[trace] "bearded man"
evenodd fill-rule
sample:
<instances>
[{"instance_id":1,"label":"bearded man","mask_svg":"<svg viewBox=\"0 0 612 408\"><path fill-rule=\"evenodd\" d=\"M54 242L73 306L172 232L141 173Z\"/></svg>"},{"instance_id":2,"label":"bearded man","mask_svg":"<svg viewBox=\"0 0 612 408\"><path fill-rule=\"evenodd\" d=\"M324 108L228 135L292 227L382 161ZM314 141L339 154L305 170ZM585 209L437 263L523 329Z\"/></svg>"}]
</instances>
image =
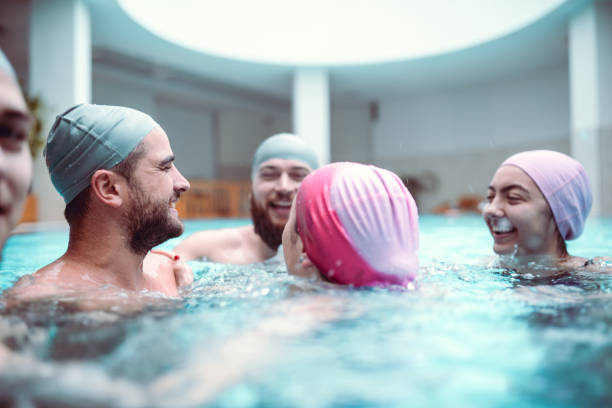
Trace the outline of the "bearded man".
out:
<instances>
[{"instance_id":1,"label":"bearded man","mask_svg":"<svg viewBox=\"0 0 612 408\"><path fill-rule=\"evenodd\" d=\"M52 182L66 203L65 215L70 228L68 250L59 259L30 275L22 277L14 287L5 294L8 298L35 299L67 293L76 294L101 288L111 288L129 292L154 291L170 296L176 296L180 285L192 283L191 271L183 269L170 254L150 253L151 248L183 233L183 225L174 206L181 194L189 189L189 184L173 164L174 156L165 132L150 116L131 108L83 104L74 107L58 116L49 134L45 150L46 162Z\"/></svg>"},{"instance_id":2,"label":"bearded man","mask_svg":"<svg viewBox=\"0 0 612 408\"><path fill-rule=\"evenodd\" d=\"M189 236L173 250L186 261L199 258L203 258L216 262L236 264L249 264L264 261L276 255L282 239L282 232L289 216L292 201L303 179L318 166L317 154L300 137L290 134L277 134L266 139L256 150L251 169L252 191L250 197L250 206L252 225L234 228L201 231Z\"/></svg>"}]
</instances>

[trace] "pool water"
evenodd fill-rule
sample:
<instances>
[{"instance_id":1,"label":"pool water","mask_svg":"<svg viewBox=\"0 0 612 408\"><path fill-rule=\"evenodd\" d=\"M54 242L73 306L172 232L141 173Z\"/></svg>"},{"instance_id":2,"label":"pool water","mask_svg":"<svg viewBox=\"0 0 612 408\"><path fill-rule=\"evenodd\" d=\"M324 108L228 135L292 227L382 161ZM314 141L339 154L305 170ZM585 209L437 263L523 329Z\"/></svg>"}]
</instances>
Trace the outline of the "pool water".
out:
<instances>
[{"instance_id":1,"label":"pool water","mask_svg":"<svg viewBox=\"0 0 612 408\"><path fill-rule=\"evenodd\" d=\"M197 261L192 263L197 278L182 300L167 302L131 316L122 316L111 311L82 313L63 311L51 304L4 315L0 321L0 335L8 345L19 351L19 358L0 370L0 400L28 406L31 401L60 406L159 407L171 406L256 407L441 407L547 407L612 406L612 274L577 273L550 279L519 275L490 266L492 240L480 217L455 217L421 216L421 265L417 286L414 290L374 289L356 290L289 277L280 257L247 268ZM5 289L20 276L54 260L64 252L67 242L67 231L52 231L13 237L8 241L0 269L0 288ZM612 255L612 219L589 219L584 236L568 245L570 254L588 257ZM203 229L246 224L245 220L187 221L185 235ZM170 250L180 239L173 239L160 247Z\"/></svg>"}]
</instances>

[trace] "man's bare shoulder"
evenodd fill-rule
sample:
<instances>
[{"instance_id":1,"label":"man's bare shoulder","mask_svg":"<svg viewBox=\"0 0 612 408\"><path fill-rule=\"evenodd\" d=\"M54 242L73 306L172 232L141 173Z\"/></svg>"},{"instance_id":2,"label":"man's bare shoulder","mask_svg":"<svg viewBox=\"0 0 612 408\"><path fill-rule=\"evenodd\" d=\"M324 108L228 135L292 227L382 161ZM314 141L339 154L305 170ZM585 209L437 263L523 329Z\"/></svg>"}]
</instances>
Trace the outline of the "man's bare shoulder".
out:
<instances>
[{"instance_id":1,"label":"man's bare shoulder","mask_svg":"<svg viewBox=\"0 0 612 408\"><path fill-rule=\"evenodd\" d=\"M25 275L18 279L16 283L2 294L5 299L16 301L32 300L44 298L63 293L64 289L62 284L60 275L63 269L60 261L56 261L33 273Z\"/></svg>"},{"instance_id":2,"label":"man's bare shoulder","mask_svg":"<svg viewBox=\"0 0 612 408\"><path fill-rule=\"evenodd\" d=\"M240 250L251 238L255 234L252 226L248 225L241 227L200 231L191 235L181 242L173 251L179 255L186 261L204 257L213 260L217 260L224 252Z\"/></svg>"}]
</instances>

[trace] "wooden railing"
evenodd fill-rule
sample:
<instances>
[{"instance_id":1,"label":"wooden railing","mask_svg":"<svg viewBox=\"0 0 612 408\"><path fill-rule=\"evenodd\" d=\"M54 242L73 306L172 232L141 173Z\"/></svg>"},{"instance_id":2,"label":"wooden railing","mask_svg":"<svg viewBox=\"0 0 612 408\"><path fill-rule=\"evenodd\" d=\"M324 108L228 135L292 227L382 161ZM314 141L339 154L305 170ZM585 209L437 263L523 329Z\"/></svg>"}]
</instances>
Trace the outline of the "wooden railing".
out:
<instances>
[{"instance_id":1,"label":"wooden railing","mask_svg":"<svg viewBox=\"0 0 612 408\"><path fill-rule=\"evenodd\" d=\"M20 219L19 223L30 222L34 222L38 221L38 201L37 196L33 194L29 194L26 199L21 219Z\"/></svg>"},{"instance_id":2,"label":"wooden railing","mask_svg":"<svg viewBox=\"0 0 612 408\"><path fill-rule=\"evenodd\" d=\"M247 181L203 180L190 180L191 187L189 191L182 194L176 206L180 216L185 219L226 217L231 218L244 218L249 217L249 195L251 191L251 183ZM38 202L36 195L32 194L28 196L20 223L39 221L37 212Z\"/></svg>"},{"instance_id":3,"label":"wooden railing","mask_svg":"<svg viewBox=\"0 0 612 408\"><path fill-rule=\"evenodd\" d=\"M182 194L176 206L180 216L185 219L198 218L230 217L235 218L249 216L249 195L251 191L251 183L247 181L203 180L190 180L191 187L189 191Z\"/></svg>"}]
</instances>

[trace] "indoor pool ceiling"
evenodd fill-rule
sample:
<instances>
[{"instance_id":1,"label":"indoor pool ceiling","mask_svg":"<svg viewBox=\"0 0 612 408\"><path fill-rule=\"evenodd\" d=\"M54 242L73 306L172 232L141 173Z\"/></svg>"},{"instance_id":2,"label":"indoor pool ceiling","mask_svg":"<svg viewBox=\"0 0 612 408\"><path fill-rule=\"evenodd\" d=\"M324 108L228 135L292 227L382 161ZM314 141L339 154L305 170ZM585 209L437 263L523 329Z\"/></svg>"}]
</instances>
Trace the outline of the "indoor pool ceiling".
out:
<instances>
[{"instance_id":1,"label":"indoor pool ceiling","mask_svg":"<svg viewBox=\"0 0 612 408\"><path fill-rule=\"evenodd\" d=\"M233 0L184 0L180 3L173 0L119 0L119 4L133 20L160 37L181 46L205 53L246 61L297 66L320 65L346 65L379 63L424 57L448 52L480 44L505 35L532 23L562 4L565 0L310 0L259 0L255 1Z\"/></svg>"},{"instance_id":2,"label":"indoor pool ceiling","mask_svg":"<svg viewBox=\"0 0 612 408\"><path fill-rule=\"evenodd\" d=\"M121 56L160 68L179 70L220 84L290 101L294 67L321 66L329 70L332 101L361 102L403 94L465 86L472 83L485 82L560 65L567 60L567 25L570 17L586 0L361 0L311 1L267 0L255 1L233 0L165 0L109 1L85 0L91 9L93 54L103 60L106 54Z\"/></svg>"}]
</instances>

